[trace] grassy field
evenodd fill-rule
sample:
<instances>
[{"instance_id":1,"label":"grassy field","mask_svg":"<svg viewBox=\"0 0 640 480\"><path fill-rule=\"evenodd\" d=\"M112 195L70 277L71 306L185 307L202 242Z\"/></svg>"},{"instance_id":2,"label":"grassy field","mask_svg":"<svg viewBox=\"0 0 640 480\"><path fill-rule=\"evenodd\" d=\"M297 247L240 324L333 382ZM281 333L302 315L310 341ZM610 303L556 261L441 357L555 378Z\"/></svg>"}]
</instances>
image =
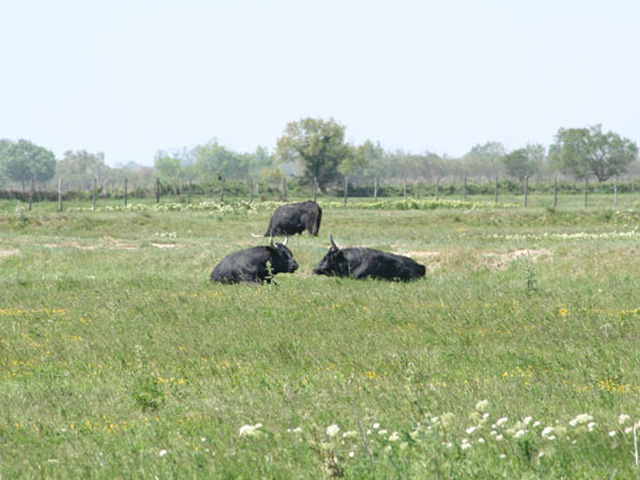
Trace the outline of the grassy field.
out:
<instances>
[{"instance_id":1,"label":"grassy field","mask_svg":"<svg viewBox=\"0 0 640 480\"><path fill-rule=\"evenodd\" d=\"M640 357L639 206L633 198L623 198L617 210L606 200L583 209L581 197L554 210L545 204L526 208L455 202L404 209L405 201L385 202L380 209L364 202L325 205L320 237L295 236L288 243L301 268L294 275L278 275L276 285L219 285L208 282L211 270L226 253L263 243L249 234L264 232L274 205L185 208L179 205L147 206L122 212L115 203L92 213L89 205L69 205L59 214L55 205L36 204L30 213L16 203L0 201L0 478L499 478L628 478L637 476L633 426L640 418ZM363 245L408 255L427 266L426 279L406 284L315 277L310 270L328 249L328 231L341 246Z\"/></svg>"}]
</instances>

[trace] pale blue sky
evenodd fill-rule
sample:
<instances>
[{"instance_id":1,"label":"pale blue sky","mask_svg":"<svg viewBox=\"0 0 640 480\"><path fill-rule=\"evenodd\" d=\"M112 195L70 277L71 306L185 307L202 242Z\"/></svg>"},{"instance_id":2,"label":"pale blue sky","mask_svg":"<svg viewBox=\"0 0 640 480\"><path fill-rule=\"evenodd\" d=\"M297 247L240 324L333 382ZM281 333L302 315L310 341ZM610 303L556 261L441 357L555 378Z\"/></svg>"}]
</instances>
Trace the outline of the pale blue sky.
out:
<instances>
[{"instance_id":1,"label":"pale blue sky","mask_svg":"<svg viewBox=\"0 0 640 480\"><path fill-rule=\"evenodd\" d=\"M261 145L273 150L287 123L305 117L333 118L346 126L347 141L358 144L370 139L386 148L461 156L477 144L498 140L510 150L532 143L550 144L559 127L582 127L596 123L640 143L640 2L635 0L525 0L388 0L143 1L6 0L0 3L0 59L0 138L26 138L55 152L59 159L66 150L102 151L111 166L133 161L151 166L157 149L190 148L216 138L222 144L242 153Z\"/></svg>"}]
</instances>

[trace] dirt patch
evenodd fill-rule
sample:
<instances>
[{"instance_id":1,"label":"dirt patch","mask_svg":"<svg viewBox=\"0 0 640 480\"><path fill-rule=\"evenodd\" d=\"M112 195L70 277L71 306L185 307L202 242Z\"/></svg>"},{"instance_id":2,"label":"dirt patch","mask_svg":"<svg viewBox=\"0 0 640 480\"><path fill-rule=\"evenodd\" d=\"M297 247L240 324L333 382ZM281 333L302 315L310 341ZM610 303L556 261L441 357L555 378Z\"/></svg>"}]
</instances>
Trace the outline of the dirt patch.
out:
<instances>
[{"instance_id":1,"label":"dirt patch","mask_svg":"<svg viewBox=\"0 0 640 480\"><path fill-rule=\"evenodd\" d=\"M425 266L428 273L432 273L440 267L441 253L436 251L409 251L401 253L401 254L412 258L420 263L422 261L428 261Z\"/></svg>"},{"instance_id":2,"label":"dirt patch","mask_svg":"<svg viewBox=\"0 0 640 480\"><path fill-rule=\"evenodd\" d=\"M484 259L483 266L493 270L505 270L514 262L520 259L528 259L533 262L545 257L552 257L552 252L546 249L520 249L512 252L504 253L489 253L484 255Z\"/></svg>"},{"instance_id":3,"label":"dirt patch","mask_svg":"<svg viewBox=\"0 0 640 480\"><path fill-rule=\"evenodd\" d=\"M176 244L165 244L155 243L151 243L152 246L157 248L164 249L172 249L178 247L178 245Z\"/></svg>"},{"instance_id":4,"label":"dirt patch","mask_svg":"<svg viewBox=\"0 0 640 480\"><path fill-rule=\"evenodd\" d=\"M408 256L414 258L420 258L429 259L435 257L440 256L440 252L434 251L410 251L408 252L402 253L403 255Z\"/></svg>"},{"instance_id":5,"label":"dirt patch","mask_svg":"<svg viewBox=\"0 0 640 480\"><path fill-rule=\"evenodd\" d=\"M0 249L0 258L1 258L13 255L18 253L20 251L16 249Z\"/></svg>"}]
</instances>

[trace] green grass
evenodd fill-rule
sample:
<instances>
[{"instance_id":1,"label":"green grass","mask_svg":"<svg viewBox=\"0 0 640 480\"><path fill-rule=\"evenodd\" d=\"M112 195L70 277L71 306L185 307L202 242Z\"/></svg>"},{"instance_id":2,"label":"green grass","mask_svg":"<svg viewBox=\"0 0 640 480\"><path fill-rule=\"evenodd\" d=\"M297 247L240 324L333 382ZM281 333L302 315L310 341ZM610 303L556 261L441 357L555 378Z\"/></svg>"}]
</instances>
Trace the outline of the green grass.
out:
<instances>
[{"instance_id":1,"label":"green grass","mask_svg":"<svg viewBox=\"0 0 640 480\"><path fill-rule=\"evenodd\" d=\"M516 208L466 207L405 210L326 205L320 237L294 236L289 244L301 268L293 275L277 275L277 285L216 285L207 280L212 267L227 253L264 242L249 235L265 232L270 208L193 209L180 211L73 211L55 212L55 206L36 204L30 213L6 201L0 207L0 478L453 478L627 478L637 475L631 426L639 420L640 361L636 351L640 335L640 301L637 258L640 212L629 198L627 207ZM427 279L407 284L314 277L310 270L328 248L328 231L341 246L364 245L409 255L428 266Z\"/></svg>"}]
</instances>

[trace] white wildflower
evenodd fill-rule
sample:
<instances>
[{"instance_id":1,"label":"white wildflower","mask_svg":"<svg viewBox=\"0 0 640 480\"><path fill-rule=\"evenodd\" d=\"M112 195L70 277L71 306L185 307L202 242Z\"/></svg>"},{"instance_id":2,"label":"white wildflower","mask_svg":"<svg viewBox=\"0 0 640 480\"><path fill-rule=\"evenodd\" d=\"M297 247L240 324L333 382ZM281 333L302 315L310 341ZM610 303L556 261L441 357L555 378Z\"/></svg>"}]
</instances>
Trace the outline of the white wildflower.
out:
<instances>
[{"instance_id":1,"label":"white wildflower","mask_svg":"<svg viewBox=\"0 0 640 480\"><path fill-rule=\"evenodd\" d=\"M481 437L478 439L478 443L484 444L485 443L485 439Z\"/></svg>"},{"instance_id":2,"label":"white wildflower","mask_svg":"<svg viewBox=\"0 0 640 480\"><path fill-rule=\"evenodd\" d=\"M467 427L466 432L469 436L470 435L476 430L476 427L474 426L472 426L468 428Z\"/></svg>"},{"instance_id":3,"label":"white wildflower","mask_svg":"<svg viewBox=\"0 0 640 480\"><path fill-rule=\"evenodd\" d=\"M626 433L624 434L629 434L633 431L633 427L629 427L625 428L624 432Z\"/></svg>"},{"instance_id":4,"label":"white wildflower","mask_svg":"<svg viewBox=\"0 0 640 480\"><path fill-rule=\"evenodd\" d=\"M611 437L612 437L616 436L616 432L615 431L611 431L607 434Z\"/></svg>"},{"instance_id":5,"label":"white wildflower","mask_svg":"<svg viewBox=\"0 0 640 480\"><path fill-rule=\"evenodd\" d=\"M239 432L239 436L244 437L258 436L261 432L258 430L262 427L262 423L258 423L255 425L244 425L240 428Z\"/></svg>"},{"instance_id":6,"label":"white wildflower","mask_svg":"<svg viewBox=\"0 0 640 480\"><path fill-rule=\"evenodd\" d=\"M524 426L528 426L531 421L533 420L531 416L530 416L523 418L523 424Z\"/></svg>"},{"instance_id":7,"label":"white wildflower","mask_svg":"<svg viewBox=\"0 0 640 480\"><path fill-rule=\"evenodd\" d=\"M376 430L380 427L380 424L378 423L374 423L372 427L375 431Z\"/></svg>"},{"instance_id":8,"label":"white wildflower","mask_svg":"<svg viewBox=\"0 0 640 480\"><path fill-rule=\"evenodd\" d=\"M579 414L573 419L569 422L570 426L574 427L583 424L590 422L594 419L593 418L592 416L588 414Z\"/></svg>"},{"instance_id":9,"label":"white wildflower","mask_svg":"<svg viewBox=\"0 0 640 480\"><path fill-rule=\"evenodd\" d=\"M378 433L380 436L384 436L388 434L388 431L385 429L381 430L379 430Z\"/></svg>"},{"instance_id":10,"label":"white wildflower","mask_svg":"<svg viewBox=\"0 0 640 480\"><path fill-rule=\"evenodd\" d=\"M442 414L440 421L442 426L446 428L451 425L452 422L455 416L453 413L449 412Z\"/></svg>"},{"instance_id":11,"label":"white wildflower","mask_svg":"<svg viewBox=\"0 0 640 480\"><path fill-rule=\"evenodd\" d=\"M519 430L515 432L514 437L515 438L519 438L525 435L525 431L523 430Z\"/></svg>"},{"instance_id":12,"label":"white wildflower","mask_svg":"<svg viewBox=\"0 0 640 480\"><path fill-rule=\"evenodd\" d=\"M403 450L407 449L409 445L408 442L402 442L400 445L400 449Z\"/></svg>"},{"instance_id":13,"label":"white wildflower","mask_svg":"<svg viewBox=\"0 0 640 480\"><path fill-rule=\"evenodd\" d=\"M588 431L590 432L594 430L597 425L597 423L595 422L590 422L588 425Z\"/></svg>"},{"instance_id":14,"label":"white wildflower","mask_svg":"<svg viewBox=\"0 0 640 480\"><path fill-rule=\"evenodd\" d=\"M166 455L168 454L166 453L168 453L166 449L162 449L159 453L159 456L162 457Z\"/></svg>"},{"instance_id":15,"label":"white wildflower","mask_svg":"<svg viewBox=\"0 0 640 480\"><path fill-rule=\"evenodd\" d=\"M505 459L507 457L506 454L502 454L498 457L501 459Z\"/></svg>"},{"instance_id":16,"label":"white wildflower","mask_svg":"<svg viewBox=\"0 0 640 480\"><path fill-rule=\"evenodd\" d=\"M340 429L336 424L331 424L333 425L328 426L326 430L326 434L331 437L334 437L338 433Z\"/></svg>"},{"instance_id":17,"label":"white wildflower","mask_svg":"<svg viewBox=\"0 0 640 480\"><path fill-rule=\"evenodd\" d=\"M395 431L390 435L389 440L390 441L394 442L399 440L400 438L400 437L397 431Z\"/></svg>"},{"instance_id":18,"label":"white wildflower","mask_svg":"<svg viewBox=\"0 0 640 480\"><path fill-rule=\"evenodd\" d=\"M536 421L535 423L534 421L533 428L536 428L541 425L541 422L540 421Z\"/></svg>"},{"instance_id":19,"label":"white wildflower","mask_svg":"<svg viewBox=\"0 0 640 480\"><path fill-rule=\"evenodd\" d=\"M472 447L472 446L466 438L465 437L462 441L461 446L462 450L465 450Z\"/></svg>"},{"instance_id":20,"label":"white wildflower","mask_svg":"<svg viewBox=\"0 0 640 480\"><path fill-rule=\"evenodd\" d=\"M626 423L631 418L630 416L625 414L621 414L618 419L619 424L622 425Z\"/></svg>"},{"instance_id":21,"label":"white wildflower","mask_svg":"<svg viewBox=\"0 0 640 480\"><path fill-rule=\"evenodd\" d=\"M485 399L478 402L475 407L476 410L484 413L488 408L489 404L488 400Z\"/></svg>"},{"instance_id":22,"label":"white wildflower","mask_svg":"<svg viewBox=\"0 0 640 480\"><path fill-rule=\"evenodd\" d=\"M548 426L543 429L541 435L543 436L541 437L548 438L554 432L554 428L552 426Z\"/></svg>"},{"instance_id":23,"label":"white wildflower","mask_svg":"<svg viewBox=\"0 0 640 480\"><path fill-rule=\"evenodd\" d=\"M502 436L504 435L500 434L496 436L496 440L498 441L502 441L504 437Z\"/></svg>"},{"instance_id":24,"label":"white wildflower","mask_svg":"<svg viewBox=\"0 0 640 480\"><path fill-rule=\"evenodd\" d=\"M508 421L508 417L502 417L496 421L496 425L499 426L507 422Z\"/></svg>"},{"instance_id":25,"label":"white wildflower","mask_svg":"<svg viewBox=\"0 0 640 480\"><path fill-rule=\"evenodd\" d=\"M352 452L348 452L350 453L348 454L350 458L354 458L355 457L355 453L354 451L350 451Z\"/></svg>"}]
</instances>

